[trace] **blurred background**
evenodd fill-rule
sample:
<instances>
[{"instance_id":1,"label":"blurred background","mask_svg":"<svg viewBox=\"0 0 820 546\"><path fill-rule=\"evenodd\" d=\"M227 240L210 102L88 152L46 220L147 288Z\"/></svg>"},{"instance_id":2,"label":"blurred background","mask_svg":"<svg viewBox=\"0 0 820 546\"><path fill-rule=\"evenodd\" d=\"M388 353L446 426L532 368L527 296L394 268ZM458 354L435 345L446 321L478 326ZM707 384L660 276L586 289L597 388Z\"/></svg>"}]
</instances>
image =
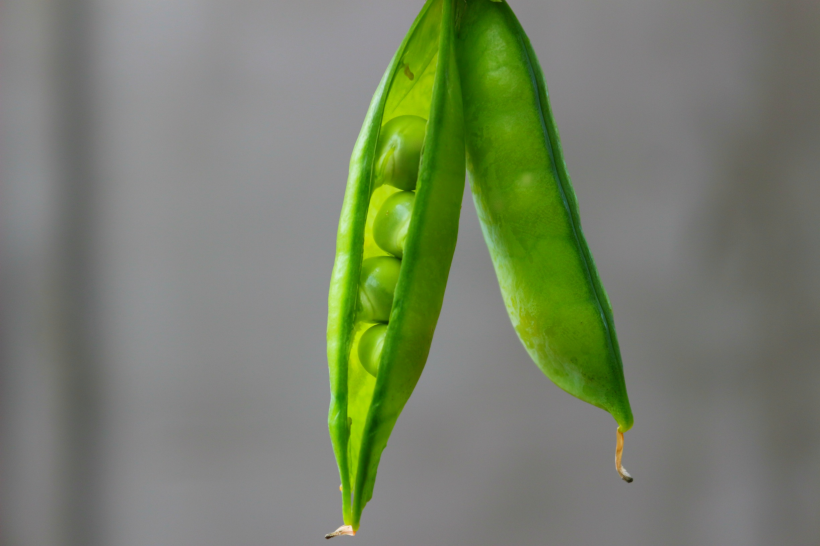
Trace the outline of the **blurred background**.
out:
<instances>
[{"instance_id":1,"label":"blurred background","mask_svg":"<svg viewBox=\"0 0 820 546\"><path fill-rule=\"evenodd\" d=\"M3 546L239 546L320 544L341 522L338 473L326 427L329 394L325 346L327 291L350 152L379 79L423 2L419 0L5 0L0 6L0 537ZM614 308L636 424L626 436L625 465L637 479L622 484L613 467L615 424L608 415L561 392L534 367L510 326L469 194L465 195L458 248L428 365L394 432L358 537L336 541L362 545L705 545L820 545L820 150L820 3L815 0L511 0L543 65L589 242Z\"/></svg>"}]
</instances>

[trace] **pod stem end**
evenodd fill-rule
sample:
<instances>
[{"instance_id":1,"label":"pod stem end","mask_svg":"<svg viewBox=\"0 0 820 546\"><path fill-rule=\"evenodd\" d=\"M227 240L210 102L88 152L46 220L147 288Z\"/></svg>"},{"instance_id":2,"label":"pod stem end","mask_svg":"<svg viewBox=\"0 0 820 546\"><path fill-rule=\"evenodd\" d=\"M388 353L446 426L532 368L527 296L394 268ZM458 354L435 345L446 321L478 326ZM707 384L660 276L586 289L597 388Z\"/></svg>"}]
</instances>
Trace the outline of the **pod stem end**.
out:
<instances>
[{"instance_id":1,"label":"pod stem end","mask_svg":"<svg viewBox=\"0 0 820 546\"><path fill-rule=\"evenodd\" d=\"M620 428L617 431L616 449L615 456L615 463L616 469L622 480L628 483L633 482L633 478L622 465L622 459L624 443L624 435Z\"/></svg>"},{"instance_id":2,"label":"pod stem end","mask_svg":"<svg viewBox=\"0 0 820 546\"><path fill-rule=\"evenodd\" d=\"M349 536L355 536L356 532L351 525L343 525L333 532L325 535L325 538L328 539L338 536L346 535Z\"/></svg>"}]
</instances>

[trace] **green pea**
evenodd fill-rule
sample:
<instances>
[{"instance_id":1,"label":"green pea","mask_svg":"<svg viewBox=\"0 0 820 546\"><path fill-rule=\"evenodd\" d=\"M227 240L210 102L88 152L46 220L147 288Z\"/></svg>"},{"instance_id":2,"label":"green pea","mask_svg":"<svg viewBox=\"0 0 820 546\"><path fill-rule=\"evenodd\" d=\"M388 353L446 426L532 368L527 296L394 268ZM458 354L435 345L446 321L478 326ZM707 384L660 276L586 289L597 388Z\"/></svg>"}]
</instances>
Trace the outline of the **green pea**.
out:
<instances>
[{"instance_id":1,"label":"green pea","mask_svg":"<svg viewBox=\"0 0 820 546\"><path fill-rule=\"evenodd\" d=\"M390 120L382 127L376 151L375 187L384 184L390 185L403 190L415 190L417 183L421 154L423 146L427 123L426 119L413 115L403 115Z\"/></svg>"},{"instance_id":2,"label":"green pea","mask_svg":"<svg viewBox=\"0 0 820 546\"><path fill-rule=\"evenodd\" d=\"M376 322L388 322L401 266L401 260L391 257L375 257L363 261L359 293L359 313L358 317L359 321Z\"/></svg>"},{"instance_id":3,"label":"green pea","mask_svg":"<svg viewBox=\"0 0 820 546\"><path fill-rule=\"evenodd\" d=\"M359 359L362 365L369 374L375 377L377 375L386 333L388 327L384 324L376 324L368 329L361 337L359 341L358 352Z\"/></svg>"},{"instance_id":4,"label":"green pea","mask_svg":"<svg viewBox=\"0 0 820 546\"><path fill-rule=\"evenodd\" d=\"M374 221L373 230L373 237L378 246L385 251L397 257L402 258L411 218L415 196L413 192L404 191L395 193L386 200L380 208Z\"/></svg>"}]
</instances>

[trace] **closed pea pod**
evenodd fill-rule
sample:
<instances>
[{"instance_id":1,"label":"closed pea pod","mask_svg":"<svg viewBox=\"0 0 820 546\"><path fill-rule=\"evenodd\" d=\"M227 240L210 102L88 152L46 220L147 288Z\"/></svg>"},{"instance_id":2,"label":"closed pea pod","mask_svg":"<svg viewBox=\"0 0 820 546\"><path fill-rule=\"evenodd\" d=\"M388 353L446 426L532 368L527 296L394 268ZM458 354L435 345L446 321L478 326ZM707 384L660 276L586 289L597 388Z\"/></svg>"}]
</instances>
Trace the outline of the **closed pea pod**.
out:
<instances>
[{"instance_id":1,"label":"closed pea pod","mask_svg":"<svg viewBox=\"0 0 820 546\"><path fill-rule=\"evenodd\" d=\"M496 271L505 304L517 334L538 367L562 389L612 414L618 424L616 467L625 481L632 481L620 463L624 434L633 424L611 307L583 234L575 196L565 164L541 69L528 39L511 9L503 0L465 0L460 5L457 51L463 93L467 165L475 206Z\"/></svg>"},{"instance_id":2,"label":"closed pea pod","mask_svg":"<svg viewBox=\"0 0 820 546\"><path fill-rule=\"evenodd\" d=\"M399 415L412 392L426 361L441 306L455 246L465 175L463 120L458 69L455 59L453 0L429 0L408 32L376 90L354 150L338 229L336 257L331 280L327 337L331 395L328 424L340 473L344 525L326 537L355 534L359 527L362 511L371 497L381 454Z\"/></svg>"}]
</instances>

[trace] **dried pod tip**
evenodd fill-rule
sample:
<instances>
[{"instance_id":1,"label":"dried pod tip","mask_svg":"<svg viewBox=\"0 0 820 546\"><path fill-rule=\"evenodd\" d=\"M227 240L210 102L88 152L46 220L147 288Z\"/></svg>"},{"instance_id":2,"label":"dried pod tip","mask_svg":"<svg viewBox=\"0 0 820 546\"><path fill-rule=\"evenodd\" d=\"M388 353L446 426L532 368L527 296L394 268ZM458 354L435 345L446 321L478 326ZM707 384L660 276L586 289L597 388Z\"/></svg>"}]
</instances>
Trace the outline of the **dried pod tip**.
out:
<instances>
[{"instance_id":1,"label":"dried pod tip","mask_svg":"<svg viewBox=\"0 0 820 546\"><path fill-rule=\"evenodd\" d=\"M355 536L356 533L350 525L343 525L333 532L325 535L325 538L328 539L338 536L346 535L351 536Z\"/></svg>"},{"instance_id":2,"label":"dried pod tip","mask_svg":"<svg viewBox=\"0 0 820 546\"><path fill-rule=\"evenodd\" d=\"M615 462L616 469L623 480L628 483L633 482L633 478L622 465L622 458L624 442L624 436L620 428L617 431Z\"/></svg>"}]
</instances>

